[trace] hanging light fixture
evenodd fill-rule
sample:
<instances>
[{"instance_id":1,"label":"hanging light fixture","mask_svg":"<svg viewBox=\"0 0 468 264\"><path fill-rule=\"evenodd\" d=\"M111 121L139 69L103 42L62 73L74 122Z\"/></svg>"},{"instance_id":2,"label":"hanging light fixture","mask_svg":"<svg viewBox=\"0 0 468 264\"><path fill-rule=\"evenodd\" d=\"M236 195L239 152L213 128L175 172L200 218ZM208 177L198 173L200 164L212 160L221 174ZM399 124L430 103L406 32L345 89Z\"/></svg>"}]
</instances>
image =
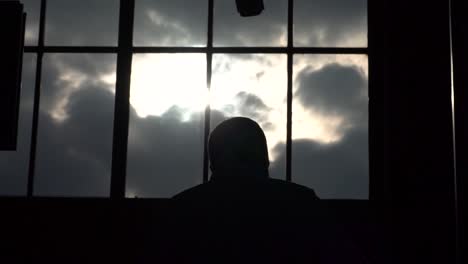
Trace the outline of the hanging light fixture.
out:
<instances>
[{"instance_id":1,"label":"hanging light fixture","mask_svg":"<svg viewBox=\"0 0 468 264\"><path fill-rule=\"evenodd\" d=\"M242 17L256 16L260 14L264 9L264 7L263 0L236 0L237 9L239 13Z\"/></svg>"}]
</instances>

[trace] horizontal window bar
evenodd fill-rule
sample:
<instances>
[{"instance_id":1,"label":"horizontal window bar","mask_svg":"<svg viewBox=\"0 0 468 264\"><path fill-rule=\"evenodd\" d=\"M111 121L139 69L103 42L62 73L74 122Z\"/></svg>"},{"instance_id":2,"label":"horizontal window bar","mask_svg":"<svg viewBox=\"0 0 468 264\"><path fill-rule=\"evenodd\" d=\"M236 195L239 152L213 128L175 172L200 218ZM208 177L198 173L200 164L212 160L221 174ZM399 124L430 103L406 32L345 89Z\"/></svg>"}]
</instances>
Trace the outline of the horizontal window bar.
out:
<instances>
[{"instance_id":1,"label":"horizontal window bar","mask_svg":"<svg viewBox=\"0 0 468 264\"><path fill-rule=\"evenodd\" d=\"M320 47L213 47L211 48L205 47L131 47L133 53L209 53L207 52L216 53L286 53L309 54L368 54L368 48L342 48ZM25 46L25 52L32 53L42 52L49 53L117 53L120 49L117 47L84 47L46 46L41 49L41 48L34 46Z\"/></svg>"},{"instance_id":2,"label":"horizontal window bar","mask_svg":"<svg viewBox=\"0 0 468 264\"><path fill-rule=\"evenodd\" d=\"M206 47L134 47L133 50L134 53L182 53L186 52L195 53L204 53L208 52L215 53L299 53L328 54L367 54L368 51L367 48L334 48L294 47L290 48L286 47L214 47L210 48Z\"/></svg>"},{"instance_id":3,"label":"horizontal window bar","mask_svg":"<svg viewBox=\"0 0 468 264\"><path fill-rule=\"evenodd\" d=\"M26 46L24 50L27 53L35 53L39 52L50 53L117 53L119 49L117 48L119 47L98 47L88 46L90 47L84 46L46 46L42 48L35 46Z\"/></svg>"}]
</instances>

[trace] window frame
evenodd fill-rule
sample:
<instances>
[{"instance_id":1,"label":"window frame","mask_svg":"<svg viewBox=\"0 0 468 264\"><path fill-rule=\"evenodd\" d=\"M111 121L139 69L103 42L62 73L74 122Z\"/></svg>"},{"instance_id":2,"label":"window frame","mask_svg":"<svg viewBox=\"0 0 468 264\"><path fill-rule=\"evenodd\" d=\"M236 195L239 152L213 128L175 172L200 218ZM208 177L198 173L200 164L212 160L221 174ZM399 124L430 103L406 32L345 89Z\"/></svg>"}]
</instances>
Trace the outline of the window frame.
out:
<instances>
[{"instance_id":1,"label":"window frame","mask_svg":"<svg viewBox=\"0 0 468 264\"><path fill-rule=\"evenodd\" d=\"M213 54L234 54L238 53L253 54L280 54L287 55L287 99L286 166L286 180L291 182L292 111L293 89L293 57L297 54L345 54L368 55L369 79L368 85L369 105L368 111L369 115L369 200L375 199L382 187L382 181L377 179L377 169L383 162L380 156L373 155L383 148L377 142L382 135L379 103L383 96L373 88L373 83L378 81L379 77L373 73L380 63L373 61L373 42L372 33L377 26L369 17L371 13L370 9L372 0L367 0L367 27L368 43L367 47L294 47L293 42L294 0L288 0L287 21L287 47L250 47L228 46L219 47L213 46L213 28L214 0L208 0L207 42L205 47L167 47L133 46L133 40L135 4L135 0L120 0L118 36L117 46L48 46L44 42L47 0L41 0L38 42L36 46L26 46L24 52L37 54L32 127L27 188L27 197L34 197L34 183L37 142L43 56L47 53L87 53L117 54L116 86L113 135L110 199L117 199L125 198L128 137L130 102L130 83L133 54L146 53L199 53L206 54L207 89L209 90L211 86ZM210 109L209 104L205 109L203 164L203 182L207 182L209 173L207 142L210 130Z\"/></svg>"}]
</instances>

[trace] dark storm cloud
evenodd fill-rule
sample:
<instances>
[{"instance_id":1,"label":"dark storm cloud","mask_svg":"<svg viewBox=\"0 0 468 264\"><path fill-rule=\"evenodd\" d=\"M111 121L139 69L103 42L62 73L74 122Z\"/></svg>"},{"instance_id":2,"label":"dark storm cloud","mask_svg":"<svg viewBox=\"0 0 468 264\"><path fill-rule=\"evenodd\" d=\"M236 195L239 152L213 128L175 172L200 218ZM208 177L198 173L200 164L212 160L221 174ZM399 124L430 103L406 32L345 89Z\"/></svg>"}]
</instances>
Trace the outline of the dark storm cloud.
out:
<instances>
[{"instance_id":1,"label":"dark storm cloud","mask_svg":"<svg viewBox=\"0 0 468 264\"><path fill-rule=\"evenodd\" d=\"M69 117L62 122L57 122L42 110L40 118L40 138L38 152L37 174L35 183L36 195L109 195L111 146L114 95L101 83L85 82L81 89L74 91L65 109ZM173 107L160 117L139 118L132 108L130 129L135 132L129 140L129 166L127 187L130 191L139 196L170 196L201 181L203 141L202 135L203 119L199 116L194 116L186 122L182 121L181 109ZM316 142L304 140L293 142L293 174L295 181L313 187L323 197L365 198L367 191L367 128L359 127L349 131L341 141L330 145L322 145ZM275 149L279 152L278 163L272 163L271 176L284 175L284 145L277 145ZM25 163L7 162L11 175L25 169ZM221 112L213 111L211 115L212 127L226 118ZM241 94L253 105L264 107L264 103L246 94ZM44 73L55 74L55 79L62 74L57 67ZM43 76L50 79L53 84L60 85L60 82L54 81L54 76ZM88 65L76 61L66 65ZM90 76L98 76L97 72L89 71ZM76 68L80 67L67 67L61 69ZM307 81L306 75L302 81ZM59 87L51 88L56 91Z\"/></svg>"},{"instance_id":2,"label":"dark storm cloud","mask_svg":"<svg viewBox=\"0 0 468 264\"><path fill-rule=\"evenodd\" d=\"M185 189L201 183L203 169L204 123L202 114L193 115L188 121L182 121L182 116L179 107L173 107L161 116L149 116L145 118L138 118L132 110L128 155L127 188L132 194L142 197L169 197Z\"/></svg>"},{"instance_id":3,"label":"dark storm cloud","mask_svg":"<svg viewBox=\"0 0 468 264\"><path fill-rule=\"evenodd\" d=\"M313 188L320 198L325 198L368 199L368 154L367 147L368 133L366 129L359 128L349 131L342 140L331 144L324 144L311 140L304 139L298 140L294 140L292 144L292 177L294 182ZM273 175L282 174L285 170L285 166L284 162L272 163L270 170ZM278 160L281 161L285 160L285 148L284 144L278 144L274 149L279 153Z\"/></svg>"},{"instance_id":4,"label":"dark storm cloud","mask_svg":"<svg viewBox=\"0 0 468 264\"><path fill-rule=\"evenodd\" d=\"M113 95L107 84L99 80L99 75L112 72L111 68L115 66L111 59L105 59L113 56L91 55L55 55L46 55L44 59L41 93L41 100L39 116L39 129L36 165L35 194L42 195L52 195L79 196L86 195L101 196L108 195L110 170L110 156L112 133L113 111ZM18 151L14 153L0 153L1 170L0 175L0 194L8 194L25 195L29 158L34 84L35 62L33 55L26 54L24 63ZM52 118L49 111L54 108L54 103L60 99L64 89L69 91L68 103L64 105L64 111L68 113L68 118L61 123ZM70 89L74 76L67 81L59 78L74 72L76 78L85 78L78 88Z\"/></svg>"},{"instance_id":5,"label":"dark storm cloud","mask_svg":"<svg viewBox=\"0 0 468 264\"><path fill-rule=\"evenodd\" d=\"M295 43L308 46L341 46L345 43L356 43L360 46L367 43L366 35L367 29L367 0L316 0L312 1L308 0L295 0L295 10L294 14L295 22L294 32L296 37ZM351 42L350 39L356 38L356 36L361 37ZM297 42L304 39L305 41Z\"/></svg>"},{"instance_id":6,"label":"dark storm cloud","mask_svg":"<svg viewBox=\"0 0 468 264\"><path fill-rule=\"evenodd\" d=\"M111 161L114 97L107 84L99 80L99 75L106 73L112 66L101 66L92 65L93 58L96 64L102 63L101 57L73 56L59 56L45 61L44 66L39 127L35 185L35 195L50 196L107 196L109 192ZM183 121L184 111L174 106L160 117L139 118L132 107L130 129L134 132L129 139L129 170L127 180L128 191L138 196L167 197L201 182L203 150L203 117L195 114L187 121ZM29 144L34 77L33 76L34 62L25 63L24 84L29 88L22 98L22 117L20 127L20 151L13 153L0 152L1 175L0 180L1 184L0 195L12 194L25 195L29 150ZM70 90L69 101L63 106L68 117L61 121L54 119L49 112L52 108L45 104L61 98L56 94L71 85L68 81L59 81L60 77L71 73L76 72L78 77L85 77L79 88ZM214 110L211 116L216 120L225 120L224 115Z\"/></svg>"},{"instance_id":7,"label":"dark storm cloud","mask_svg":"<svg viewBox=\"0 0 468 264\"><path fill-rule=\"evenodd\" d=\"M113 108L114 95L104 88L89 87L81 89L74 94L67 108L69 118L62 122L56 122L49 115L43 114L40 121L43 133L39 147L36 188L37 194L48 195L104 196L108 195L110 178ZM169 197L182 190L201 182L203 154L203 119L199 116L193 116L186 122L182 121L182 110L175 106L159 117L139 118L132 107L131 111L130 134L128 152L127 189L134 195L141 197Z\"/></svg>"},{"instance_id":8,"label":"dark storm cloud","mask_svg":"<svg viewBox=\"0 0 468 264\"><path fill-rule=\"evenodd\" d=\"M94 87L84 87L73 93L66 108L69 117L63 121L57 122L47 113L43 111L40 113L35 187L35 194L50 196L107 196L109 192L112 142L113 118L113 93L100 87Z\"/></svg>"},{"instance_id":9,"label":"dark storm cloud","mask_svg":"<svg viewBox=\"0 0 468 264\"><path fill-rule=\"evenodd\" d=\"M297 139L292 142L292 173L293 181L313 188L321 198L340 198L367 199L368 195L368 137L367 114L367 80L357 67L351 66L345 66L333 63L316 70L306 68L297 75L298 89L294 95L304 107L313 109L326 116L342 116L346 122L339 127L344 136L338 141L326 144L310 139ZM285 162L273 163L271 169L273 175L285 171ZM275 148L279 161L285 160L285 144L278 144Z\"/></svg>"},{"instance_id":10,"label":"dark storm cloud","mask_svg":"<svg viewBox=\"0 0 468 264\"><path fill-rule=\"evenodd\" d=\"M325 66L317 70L306 68L299 73L295 80L300 84L294 95L304 107L313 109L326 116L339 116L345 118L346 122L345 126L363 126L367 121L367 109L368 105L367 88L367 79L358 67L354 66L346 66L335 63L325 65Z\"/></svg>"},{"instance_id":11,"label":"dark storm cloud","mask_svg":"<svg viewBox=\"0 0 468 264\"><path fill-rule=\"evenodd\" d=\"M261 98L253 94L242 91L235 96L235 100L237 101L237 107L239 111L239 114L243 116L247 116L256 120L263 123L266 120L268 120L268 112L272 109L266 105Z\"/></svg>"},{"instance_id":12,"label":"dark storm cloud","mask_svg":"<svg viewBox=\"0 0 468 264\"><path fill-rule=\"evenodd\" d=\"M101 0L97 1L93 0L48 0L47 8L46 31L46 44L53 45L116 45L118 36L119 1L113 0Z\"/></svg>"},{"instance_id":13,"label":"dark storm cloud","mask_svg":"<svg viewBox=\"0 0 468 264\"><path fill-rule=\"evenodd\" d=\"M187 1L179 0L167 1L137 0L136 4L134 41L136 45L205 45L207 37L207 1ZM117 41L119 2L114 0L88 0L84 1L68 0L49 0L48 5L46 32L46 44L65 45L115 45ZM327 45L332 46L340 46L346 43L365 45L366 27L366 0L320 0L312 1L304 0L295 2L295 34L300 45L319 46ZM225 46L248 45L272 46L280 45L279 39L286 44L287 0L265 0L265 11L258 17L241 18L237 11L234 0L215 0L214 35L215 44ZM38 13L38 1L26 0L28 10L34 9L28 17L29 29L37 35ZM349 41L357 36L361 36L358 41Z\"/></svg>"},{"instance_id":14,"label":"dark storm cloud","mask_svg":"<svg viewBox=\"0 0 468 264\"><path fill-rule=\"evenodd\" d=\"M56 68L61 71L69 71L71 70L80 74L84 75L87 79L96 80L103 74L110 73L115 71L116 55L112 54L47 54L46 62L48 63L46 67L52 68Z\"/></svg>"},{"instance_id":15,"label":"dark storm cloud","mask_svg":"<svg viewBox=\"0 0 468 264\"><path fill-rule=\"evenodd\" d=\"M115 56L81 55L45 55L41 96L40 129L37 166L37 175L35 183L36 193L46 195L108 195L109 189L114 95L107 89L108 85L99 81L99 77L115 70ZM181 109L174 108L159 117L139 118L132 108L130 128L134 131L135 139L129 138L129 160L128 187L139 196L169 196L200 181L203 149L201 134L204 120L200 117L194 117L187 121L181 121ZM118 1L111 0L87 1L77 1L49 0L46 30L46 44L65 45L115 45L117 41L118 15ZM140 35L143 42L155 40L159 43L176 44L204 43L206 36L206 1L161 1L137 0L137 5L145 6L145 14L135 15L136 41ZM245 19L240 22L232 0L216 1L216 11L215 40L219 43L229 45L243 45L275 42L285 29L286 1L265 1L266 9L264 14L256 19ZM25 193L30 134L32 95L22 102L23 113L20 122L20 152L12 158L0 153L1 175L0 193ZM350 6L348 11L338 18L329 16L318 8L310 11L297 10L296 17L301 17L301 12L306 12L304 19L327 30L324 35L332 42L351 34L362 17L362 12L350 14L354 9ZM361 146L357 136L351 131L337 144L324 148L315 142L297 142L292 151L296 158L301 153L320 159L321 153L333 160L334 155L346 157L354 150L349 146ZM49 112L57 101L63 98L63 90L73 85L73 79L60 79L64 74L74 71L86 77L78 90L70 90L71 95L64 109L68 114L68 118L61 122L54 121ZM307 159L296 165L297 179L307 179L305 172L311 161ZM214 111L210 114L212 127L226 118L222 113ZM37 15L29 16L29 25L37 32ZM342 167L358 173L357 161ZM160 20L150 18L147 11L155 10ZM316 26L308 29L311 35L311 42L315 38ZM330 8L330 1L314 1ZM325 192L339 187L327 185ZM313 78L304 73L304 82ZM274 165L272 169L277 170L281 165ZM344 25L338 29L330 25ZM276 146L279 152L285 146ZM17 175L25 175L20 181ZM343 1L343 5L347 6L348 1Z\"/></svg>"},{"instance_id":16,"label":"dark storm cloud","mask_svg":"<svg viewBox=\"0 0 468 264\"><path fill-rule=\"evenodd\" d=\"M49 114L42 113L40 123L40 139L38 149L38 161L36 194L48 195L107 196L109 191L112 141L114 94L104 87L108 85L99 81L99 75L108 74L114 65L108 58L79 56L59 56L49 61L46 82L49 92L46 96L59 99L60 89L72 85L74 80L58 80L60 76L75 72L78 77L86 76L79 89L72 90L69 101L64 109L68 117L62 122L54 121ZM128 173L127 182L128 190L140 197L154 196L159 197L168 197L201 181L203 146L203 119L194 115L189 121L183 122L183 110L174 106L160 117L139 118L132 107L131 116L128 161Z\"/></svg>"},{"instance_id":17,"label":"dark storm cloud","mask_svg":"<svg viewBox=\"0 0 468 264\"><path fill-rule=\"evenodd\" d=\"M177 0L165 1L143 0L137 0L136 4L134 41L136 45L159 45L163 46L186 45L206 45L207 33L207 27L208 1L195 1Z\"/></svg>"},{"instance_id":18,"label":"dark storm cloud","mask_svg":"<svg viewBox=\"0 0 468 264\"><path fill-rule=\"evenodd\" d=\"M222 122L229 118L230 117L226 115L222 112L215 110L212 109L210 115L210 125L211 131L218 125ZM233 110L232 110L233 112L235 111ZM230 106L232 106L231 104Z\"/></svg>"},{"instance_id":19,"label":"dark storm cloud","mask_svg":"<svg viewBox=\"0 0 468 264\"><path fill-rule=\"evenodd\" d=\"M66 98L77 89L77 81L81 82L78 88L83 87L100 85L106 87L101 82L100 77L107 74L111 74L115 72L116 64L116 56L107 54L45 54L44 61L42 81L41 98L41 108L45 111L50 111L57 106L58 102Z\"/></svg>"}]
</instances>

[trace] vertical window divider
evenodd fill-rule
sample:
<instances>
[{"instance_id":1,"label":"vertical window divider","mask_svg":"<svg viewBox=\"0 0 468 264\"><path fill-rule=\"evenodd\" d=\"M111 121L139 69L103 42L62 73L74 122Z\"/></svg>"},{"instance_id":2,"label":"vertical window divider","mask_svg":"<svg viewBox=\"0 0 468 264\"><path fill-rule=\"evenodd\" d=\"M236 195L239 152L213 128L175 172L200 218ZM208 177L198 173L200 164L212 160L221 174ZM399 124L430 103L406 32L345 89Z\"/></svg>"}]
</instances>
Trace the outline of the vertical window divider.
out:
<instances>
[{"instance_id":1,"label":"vertical window divider","mask_svg":"<svg viewBox=\"0 0 468 264\"><path fill-rule=\"evenodd\" d=\"M118 199L125 198L126 171L127 165L128 133L130 105L129 101L130 97L130 90L133 44L133 27L135 0L120 0L118 49L117 60L116 88L115 97L113 140L112 167L110 197L114 199Z\"/></svg>"},{"instance_id":2,"label":"vertical window divider","mask_svg":"<svg viewBox=\"0 0 468 264\"><path fill-rule=\"evenodd\" d=\"M293 0L288 0L288 14L287 37L288 35L287 44L287 118L286 153L286 179L288 182L292 181L291 171L292 173L291 163L292 153L291 149L292 141L292 98L293 96L292 91L293 57L293 6Z\"/></svg>"},{"instance_id":3,"label":"vertical window divider","mask_svg":"<svg viewBox=\"0 0 468 264\"><path fill-rule=\"evenodd\" d=\"M41 85L42 69L44 50L45 19L47 3L47 0L41 0L40 7L40 14L39 33L37 54L36 61L35 85L34 92L33 112L31 133L30 148L29 163L27 185L27 197L31 198L33 196L34 188L34 183L36 163L37 145L38 129L39 109L40 103Z\"/></svg>"},{"instance_id":4,"label":"vertical window divider","mask_svg":"<svg viewBox=\"0 0 468 264\"><path fill-rule=\"evenodd\" d=\"M206 52L207 64L206 62L207 71L206 82L207 80L208 97L207 104L205 108L204 123L204 141L203 164L203 181L205 184L208 180L209 168L208 145L208 142L210 130L210 125L211 111L210 107L211 103L209 99L211 95L209 95L211 88L212 68L213 46L213 27L214 5L214 0L208 0L208 19L207 42L207 48Z\"/></svg>"}]
</instances>

